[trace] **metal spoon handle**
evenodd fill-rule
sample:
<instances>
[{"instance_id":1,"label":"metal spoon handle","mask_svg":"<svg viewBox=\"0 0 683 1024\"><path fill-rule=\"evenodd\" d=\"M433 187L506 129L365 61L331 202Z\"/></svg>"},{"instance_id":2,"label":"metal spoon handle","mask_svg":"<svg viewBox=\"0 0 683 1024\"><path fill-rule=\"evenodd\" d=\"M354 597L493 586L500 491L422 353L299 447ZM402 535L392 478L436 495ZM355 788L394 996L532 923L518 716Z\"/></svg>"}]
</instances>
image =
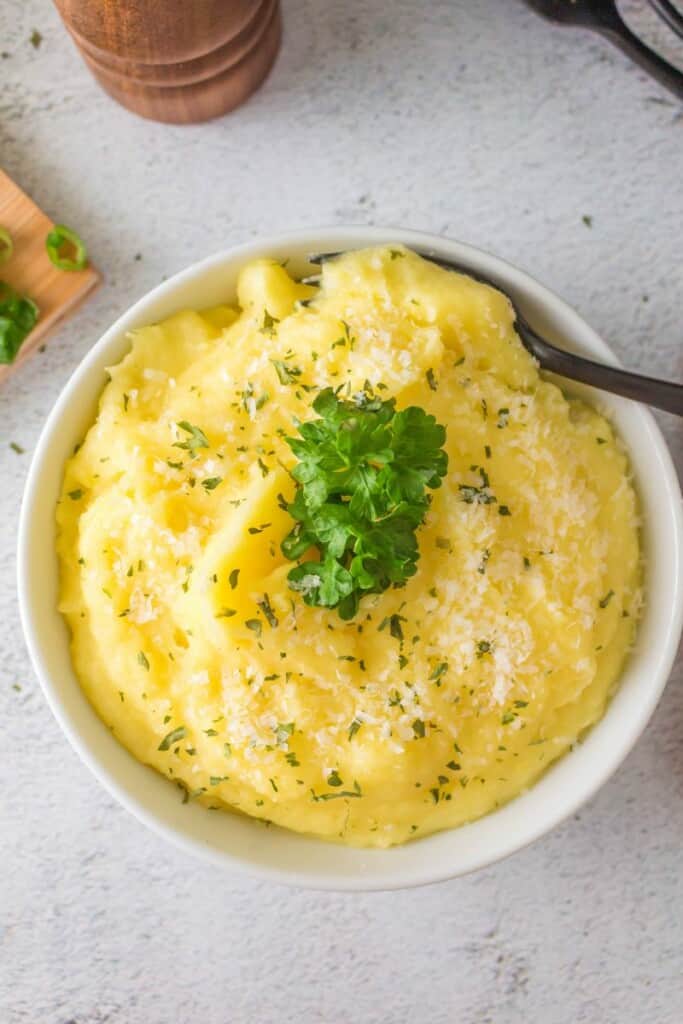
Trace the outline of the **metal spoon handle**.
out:
<instances>
[{"instance_id":1,"label":"metal spoon handle","mask_svg":"<svg viewBox=\"0 0 683 1024\"><path fill-rule=\"evenodd\" d=\"M683 14L680 13L669 0L649 0L650 5L676 34L683 38Z\"/></svg>"},{"instance_id":2,"label":"metal spoon handle","mask_svg":"<svg viewBox=\"0 0 683 1024\"><path fill-rule=\"evenodd\" d=\"M646 45L633 33L620 16L615 8L609 23L602 26L599 31L645 71L676 95L679 99L683 99L683 73L666 61Z\"/></svg>"},{"instance_id":3,"label":"metal spoon handle","mask_svg":"<svg viewBox=\"0 0 683 1024\"><path fill-rule=\"evenodd\" d=\"M557 348L540 337L518 312L516 327L525 346L536 358L543 369L557 374L660 409L683 417L683 385L647 377L593 361Z\"/></svg>"},{"instance_id":4,"label":"metal spoon handle","mask_svg":"<svg viewBox=\"0 0 683 1024\"><path fill-rule=\"evenodd\" d=\"M414 250L425 259L448 270L454 270L482 283L497 289L509 299L515 315L515 327L524 346L536 358L543 369L615 394L632 399L683 417L683 384L659 380L626 371L612 366L601 364L556 347L538 335L521 313L512 297L498 281L481 274L458 261L444 258L429 250ZM338 252L310 254L307 259L314 265L320 265L343 254Z\"/></svg>"}]
</instances>

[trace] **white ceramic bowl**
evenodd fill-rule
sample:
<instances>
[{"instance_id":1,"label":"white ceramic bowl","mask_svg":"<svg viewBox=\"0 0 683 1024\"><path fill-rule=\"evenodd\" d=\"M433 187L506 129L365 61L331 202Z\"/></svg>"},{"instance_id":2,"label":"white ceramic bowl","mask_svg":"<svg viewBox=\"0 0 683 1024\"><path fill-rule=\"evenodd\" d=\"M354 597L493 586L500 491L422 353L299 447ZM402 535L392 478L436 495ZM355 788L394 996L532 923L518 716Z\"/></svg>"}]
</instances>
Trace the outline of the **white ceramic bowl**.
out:
<instances>
[{"instance_id":1,"label":"white ceramic bowl","mask_svg":"<svg viewBox=\"0 0 683 1024\"><path fill-rule=\"evenodd\" d=\"M568 349L612 363L616 361L607 346L570 307L523 272L477 249L434 236L404 230L355 227L312 230L278 235L223 252L185 270L144 296L105 333L74 373L51 412L35 452L24 497L19 534L19 592L22 620L31 658L51 708L76 751L114 797L147 825L188 851L220 864L281 882L317 888L363 890L398 888L439 881L484 867L530 843L577 810L606 781L634 745L652 713L669 675L680 633L683 607L681 549L683 530L679 484L665 443L649 411L631 402L571 386L609 414L628 449L643 511L643 543L646 561L646 605L634 651L607 712L582 743L550 769L530 791L475 823L386 851L361 850L326 843L225 813L209 813L199 805L181 805L176 787L138 762L110 735L82 693L70 662L67 629L56 609L58 586L54 515L65 461L92 422L108 365L118 362L128 350L127 332L187 307L199 308L231 300L238 271L249 260L263 255L290 260L289 268L304 270L306 253L398 242L458 261L498 280L514 297L533 324Z\"/></svg>"}]
</instances>

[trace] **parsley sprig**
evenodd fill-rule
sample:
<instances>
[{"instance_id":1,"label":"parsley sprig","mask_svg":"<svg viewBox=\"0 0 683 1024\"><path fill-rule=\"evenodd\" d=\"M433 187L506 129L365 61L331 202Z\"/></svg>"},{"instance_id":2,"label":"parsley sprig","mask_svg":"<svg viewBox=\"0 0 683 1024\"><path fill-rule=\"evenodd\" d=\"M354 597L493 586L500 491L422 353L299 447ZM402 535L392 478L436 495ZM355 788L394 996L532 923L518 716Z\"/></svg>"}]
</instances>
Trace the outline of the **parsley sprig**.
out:
<instances>
[{"instance_id":1,"label":"parsley sprig","mask_svg":"<svg viewBox=\"0 0 683 1024\"><path fill-rule=\"evenodd\" d=\"M304 561L288 572L289 587L300 593L307 605L337 608L342 619L353 619L363 594L380 592L404 582L416 572L418 553L416 531L423 521L430 501L427 489L438 489L447 471L448 457L443 448L447 432L433 417L415 405L397 412L394 399L382 400L367 389L347 401L341 398L329 387L316 397L312 407L319 417L299 425L299 436L285 439L298 460L291 474L298 485L293 501L286 508L297 523L281 545L286 558L297 560L311 548L318 549L320 561Z\"/></svg>"}]
</instances>

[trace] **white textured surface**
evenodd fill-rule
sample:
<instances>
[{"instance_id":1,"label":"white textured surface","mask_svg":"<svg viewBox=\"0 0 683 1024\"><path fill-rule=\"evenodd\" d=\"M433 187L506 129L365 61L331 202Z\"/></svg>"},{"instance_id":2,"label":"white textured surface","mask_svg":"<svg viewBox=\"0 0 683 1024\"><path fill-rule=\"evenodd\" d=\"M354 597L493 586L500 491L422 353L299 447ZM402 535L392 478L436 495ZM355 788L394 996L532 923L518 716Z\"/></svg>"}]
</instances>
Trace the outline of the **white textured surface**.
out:
<instances>
[{"instance_id":1,"label":"white textured surface","mask_svg":"<svg viewBox=\"0 0 683 1024\"><path fill-rule=\"evenodd\" d=\"M570 300L634 368L683 379L681 303L683 280L683 123L680 106L598 38L546 25L515 0L444 0L416 5L408 0L285 0L286 42L273 75L251 102L227 119L205 126L174 128L142 122L111 103L90 80L51 7L40 0L0 0L0 107L0 164L54 216L82 230L107 278L103 289L0 394L0 712L3 738L0 773L0 1020L4 1024L315 1024L423 1023L679 1024L683 1016L683 679L680 665L648 730L619 773L575 819L509 861L469 878L425 890L364 896L301 893L226 876L169 848L112 803L71 752L37 690L20 635L14 583L14 529L28 460L47 410L79 358L116 315L162 277L216 249L273 229L329 222L395 223L447 233L491 249L526 268ZM661 416L680 468L683 463L683 426ZM45 36L37 51L27 41L34 26ZM28 449L17 456L10 440Z\"/></svg>"}]
</instances>

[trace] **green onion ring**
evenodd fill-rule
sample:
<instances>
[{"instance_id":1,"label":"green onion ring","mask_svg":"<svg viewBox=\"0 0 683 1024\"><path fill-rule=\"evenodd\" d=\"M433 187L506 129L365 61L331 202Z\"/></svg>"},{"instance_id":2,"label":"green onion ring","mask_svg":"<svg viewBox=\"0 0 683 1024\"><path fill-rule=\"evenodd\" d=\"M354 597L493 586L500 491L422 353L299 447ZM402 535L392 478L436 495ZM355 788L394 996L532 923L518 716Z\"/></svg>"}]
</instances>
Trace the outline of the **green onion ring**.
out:
<instances>
[{"instance_id":1,"label":"green onion ring","mask_svg":"<svg viewBox=\"0 0 683 1024\"><path fill-rule=\"evenodd\" d=\"M46 238L46 249L51 262L59 269L66 271L80 271L88 266L88 258L86 246L78 234L64 225L56 224L48 234ZM73 259L60 255L60 248L66 243L72 245L76 251Z\"/></svg>"}]
</instances>

